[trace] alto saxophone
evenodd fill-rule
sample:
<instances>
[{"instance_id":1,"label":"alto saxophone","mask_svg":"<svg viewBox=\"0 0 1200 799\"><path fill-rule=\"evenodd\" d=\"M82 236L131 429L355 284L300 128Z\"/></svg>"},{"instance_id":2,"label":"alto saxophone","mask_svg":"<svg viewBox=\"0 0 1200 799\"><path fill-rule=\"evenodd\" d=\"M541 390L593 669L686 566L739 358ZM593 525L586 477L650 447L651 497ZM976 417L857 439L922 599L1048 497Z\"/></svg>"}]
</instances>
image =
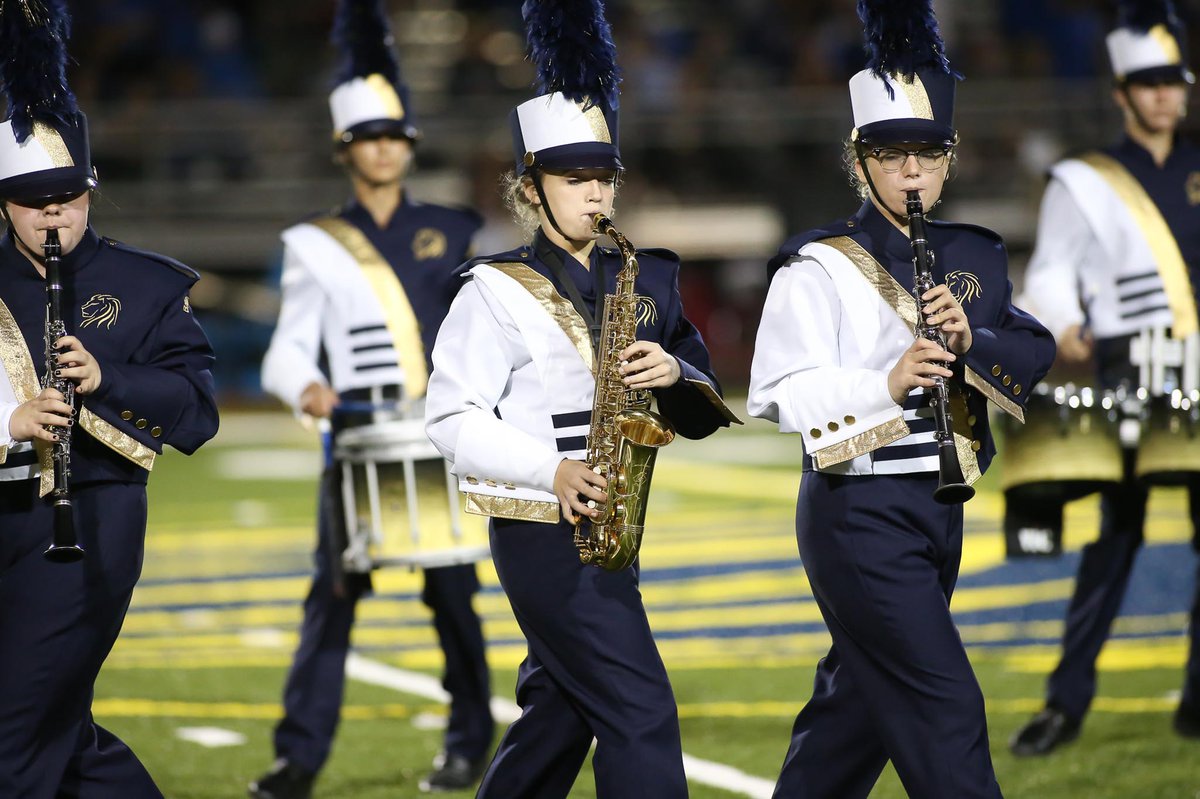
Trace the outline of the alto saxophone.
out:
<instances>
[{"instance_id":1,"label":"alto saxophone","mask_svg":"<svg viewBox=\"0 0 1200 799\"><path fill-rule=\"evenodd\" d=\"M595 394L587 445L586 463L607 481L606 500L600 517L576 527L574 539L582 561L614 572L627 567L637 558L643 536L645 512L657 449L673 441L675 434L673 427L665 418L649 410L651 395L649 390L633 390L626 387L619 371L621 364L620 353L635 341L638 299L633 287L639 270L635 249L604 214L596 214L593 219L595 231L613 239L620 251L624 264L617 277L615 294L605 296L598 357Z\"/></svg>"}]
</instances>

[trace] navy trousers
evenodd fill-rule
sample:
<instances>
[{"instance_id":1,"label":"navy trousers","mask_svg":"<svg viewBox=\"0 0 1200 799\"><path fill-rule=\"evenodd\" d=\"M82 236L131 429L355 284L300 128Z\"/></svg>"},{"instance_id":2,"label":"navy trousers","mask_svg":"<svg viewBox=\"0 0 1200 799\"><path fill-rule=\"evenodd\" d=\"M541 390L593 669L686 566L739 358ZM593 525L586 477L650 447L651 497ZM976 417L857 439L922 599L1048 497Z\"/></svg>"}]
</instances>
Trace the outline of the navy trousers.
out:
<instances>
[{"instance_id":1,"label":"navy trousers","mask_svg":"<svg viewBox=\"0 0 1200 799\"><path fill-rule=\"evenodd\" d=\"M812 697L795 720L791 742L774 794L777 799L865 799L890 758L909 796L924 799L995 799L1001 796L990 758L983 697L950 614L949 600L956 582L962 550L962 506L941 506L932 500L937 475L846 477L806 472L800 485L796 521L799 550L816 601L834 641L828 655L818 663Z\"/></svg>"},{"instance_id":2,"label":"navy trousers","mask_svg":"<svg viewBox=\"0 0 1200 799\"><path fill-rule=\"evenodd\" d=\"M338 481L325 478L321 495L314 577L305 602L299 642L284 690L285 717L276 726L274 737L276 755L313 774L320 770L327 761L340 715L345 679L345 667L357 602L371 587L366 576L334 574L328 504L337 500L331 493ZM422 600L433 612L433 622L446 661L442 684L452 698L444 749L449 753L479 762L489 753L495 730L490 708L490 680L481 623L471 601L480 586L473 563L425 570Z\"/></svg>"},{"instance_id":3,"label":"navy trousers","mask_svg":"<svg viewBox=\"0 0 1200 799\"><path fill-rule=\"evenodd\" d=\"M570 526L561 521L554 526L497 519L491 525L491 551L501 581L530 650L519 670L516 695L523 712L505 733L477 795L477 799L560 799L567 797L594 739L596 743L593 765L598 799L676 799L687 796L677 711L671 685L651 634L639 588L636 567L613 573L580 563Z\"/></svg>"},{"instance_id":4,"label":"navy trousers","mask_svg":"<svg viewBox=\"0 0 1200 799\"><path fill-rule=\"evenodd\" d=\"M1096 661L1121 606L1137 553L1143 542L1148 491L1137 483L1133 475L1135 451L1125 450L1125 480L1101 495L1101 534L1096 541L1084 547L1064 630L1061 660L1048 679L1047 703L1078 722L1085 716L1096 693ZM1200 574L1198 570L1190 621L1191 640L1182 701L1193 706L1200 703ZM1200 486L1193 485L1188 492L1195 537L1192 544L1200 543Z\"/></svg>"},{"instance_id":5,"label":"navy trousers","mask_svg":"<svg viewBox=\"0 0 1200 799\"><path fill-rule=\"evenodd\" d=\"M0 482L0 796L27 799L159 799L162 795L136 756L119 739L95 723L91 715L93 684L118 635L141 570L146 520L145 485L112 483L73 488L75 528L87 558L74 564L53 564L41 556L53 537L51 504L36 496L37 480Z\"/></svg>"}]
</instances>

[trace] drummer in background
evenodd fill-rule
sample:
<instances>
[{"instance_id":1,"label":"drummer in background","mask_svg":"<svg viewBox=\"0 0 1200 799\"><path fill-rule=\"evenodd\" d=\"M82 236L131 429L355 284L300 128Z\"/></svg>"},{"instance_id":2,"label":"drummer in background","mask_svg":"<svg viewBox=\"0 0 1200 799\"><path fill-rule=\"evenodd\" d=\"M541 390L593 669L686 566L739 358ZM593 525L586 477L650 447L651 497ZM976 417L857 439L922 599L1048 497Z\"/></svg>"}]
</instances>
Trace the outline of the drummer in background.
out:
<instances>
[{"instance_id":1,"label":"drummer in background","mask_svg":"<svg viewBox=\"0 0 1200 799\"><path fill-rule=\"evenodd\" d=\"M1112 96L1124 119L1123 140L1108 148L1067 159L1054 167L1041 206L1037 244L1026 274L1025 302L1056 336L1061 360L1068 365L1094 363L1100 389L1137 389L1137 368L1131 364L1130 342L1146 328L1167 327L1180 340L1196 333L1196 290L1200 283L1200 149L1177 135L1194 77L1185 64L1183 31L1168 2L1126 3L1119 26L1106 39L1116 81ZM1100 537L1083 550L1075 590L1068 609L1061 660L1048 679L1045 708L1013 736L1009 747L1019 756L1043 755L1076 737L1096 690L1096 660L1121 605L1137 551L1142 543L1148 492L1132 478L1136 449L1124 450L1125 481L1102 493ZM1191 610L1191 642L1183 694L1174 717L1174 730L1186 737L1200 737L1200 585ZM1200 503L1194 481L1189 496L1194 526ZM1031 517L1021 523L1035 526L1040 520Z\"/></svg>"},{"instance_id":2,"label":"drummer in background","mask_svg":"<svg viewBox=\"0 0 1200 799\"><path fill-rule=\"evenodd\" d=\"M403 190L418 133L399 72L382 0L340 0L334 36L344 59L330 100L337 160L347 171L354 195L343 208L285 230L281 314L263 365L263 386L299 413L332 421L332 435L325 435L326 469L320 485L316 570L305 605L300 640L284 691L285 715L274 731L276 761L272 769L250 785L250 795L262 799L309 797L314 778L327 759L339 717L351 631L357 602L370 588L369 575L342 573L333 527L343 516L330 508L340 507L341 467L332 460L333 437L353 418L338 407L407 403L420 419L434 339L461 281L455 270L466 258L480 219L473 211L416 203ZM479 586L474 564L425 569L422 600L433 612L433 621L445 658L444 685L452 698L445 747L420 787L427 792L468 789L478 778L491 748L495 728L489 707L490 686L480 619L471 605Z\"/></svg>"},{"instance_id":3,"label":"drummer in background","mask_svg":"<svg viewBox=\"0 0 1200 799\"><path fill-rule=\"evenodd\" d=\"M586 503L603 501L605 481L583 462L597 385L592 366L606 374L617 357L628 388L652 390L660 411L683 437L702 438L735 419L720 399L704 342L683 313L678 284L679 256L665 250L638 250L636 341L620 353L596 352L604 295L613 293L623 262L617 251L596 246L594 214L610 216L622 164L618 148L616 64L610 30L599 0L526 0L522 8L542 94L518 106L511 115L517 173L509 178L509 200L519 221L534 236L531 245L474 261L437 339L426 413L429 436L453 464L470 507L490 517L491 556L529 647L518 672L516 694L523 713L506 731L478 792L479 799L566 798L595 739L594 774L598 799L681 799L687 796L676 702L649 626L639 589L637 565L612 571L581 563L572 524L600 514Z\"/></svg>"}]
</instances>

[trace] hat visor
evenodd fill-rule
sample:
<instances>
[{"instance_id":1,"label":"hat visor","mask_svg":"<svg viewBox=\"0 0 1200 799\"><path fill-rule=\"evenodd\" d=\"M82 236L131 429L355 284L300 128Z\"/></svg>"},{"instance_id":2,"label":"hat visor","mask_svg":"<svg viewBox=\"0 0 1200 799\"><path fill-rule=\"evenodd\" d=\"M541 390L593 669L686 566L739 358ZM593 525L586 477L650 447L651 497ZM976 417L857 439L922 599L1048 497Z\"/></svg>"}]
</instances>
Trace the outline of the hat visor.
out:
<instances>
[{"instance_id":1,"label":"hat visor","mask_svg":"<svg viewBox=\"0 0 1200 799\"><path fill-rule=\"evenodd\" d=\"M20 202L35 202L52 198L80 194L95 187L98 183L92 172L75 167L39 171L16 176L0 181L0 198Z\"/></svg>"},{"instance_id":2,"label":"hat visor","mask_svg":"<svg viewBox=\"0 0 1200 799\"><path fill-rule=\"evenodd\" d=\"M339 140L343 143L348 144L354 141L387 136L395 136L404 138L414 142L421 138L421 131L406 118L402 119L383 118L356 123L339 135Z\"/></svg>"},{"instance_id":3,"label":"hat visor","mask_svg":"<svg viewBox=\"0 0 1200 799\"><path fill-rule=\"evenodd\" d=\"M902 118L878 121L861 126L857 131L857 141L865 144L912 143L949 144L954 142L956 134L950 126L937 121L913 118Z\"/></svg>"},{"instance_id":4,"label":"hat visor","mask_svg":"<svg viewBox=\"0 0 1200 799\"><path fill-rule=\"evenodd\" d=\"M1195 76L1185 65L1167 65L1132 71L1124 76L1121 80L1122 84L1134 83L1139 84L1154 85L1180 83L1195 84Z\"/></svg>"},{"instance_id":5,"label":"hat visor","mask_svg":"<svg viewBox=\"0 0 1200 799\"><path fill-rule=\"evenodd\" d=\"M587 142L550 147L534 153L533 165L521 164L521 173L528 171L529 166L546 170L565 170L593 168L623 170L620 155L616 145L594 142Z\"/></svg>"}]
</instances>

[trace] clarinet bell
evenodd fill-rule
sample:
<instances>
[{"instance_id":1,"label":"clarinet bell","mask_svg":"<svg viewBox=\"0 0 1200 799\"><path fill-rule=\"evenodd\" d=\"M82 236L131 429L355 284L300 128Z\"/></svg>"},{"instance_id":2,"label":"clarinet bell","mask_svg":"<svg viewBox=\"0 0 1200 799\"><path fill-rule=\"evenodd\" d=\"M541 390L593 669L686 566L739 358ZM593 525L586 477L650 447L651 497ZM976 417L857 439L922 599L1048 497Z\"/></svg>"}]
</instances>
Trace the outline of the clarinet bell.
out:
<instances>
[{"instance_id":1,"label":"clarinet bell","mask_svg":"<svg viewBox=\"0 0 1200 799\"><path fill-rule=\"evenodd\" d=\"M939 471L939 484L933 495L935 502L948 505L964 503L975 496L975 489L964 480L954 446L940 446L939 451L940 466Z\"/></svg>"},{"instance_id":2,"label":"clarinet bell","mask_svg":"<svg viewBox=\"0 0 1200 799\"><path fill-rule=\"evenodd\" d=\"M86 552L78 545L74 529L71 504L67 503L55 503L54 508L54 535L51 545L44 551L43 555L48 561L56 563L74 563L84 558Z\"/></svg>"}]
</instances>

